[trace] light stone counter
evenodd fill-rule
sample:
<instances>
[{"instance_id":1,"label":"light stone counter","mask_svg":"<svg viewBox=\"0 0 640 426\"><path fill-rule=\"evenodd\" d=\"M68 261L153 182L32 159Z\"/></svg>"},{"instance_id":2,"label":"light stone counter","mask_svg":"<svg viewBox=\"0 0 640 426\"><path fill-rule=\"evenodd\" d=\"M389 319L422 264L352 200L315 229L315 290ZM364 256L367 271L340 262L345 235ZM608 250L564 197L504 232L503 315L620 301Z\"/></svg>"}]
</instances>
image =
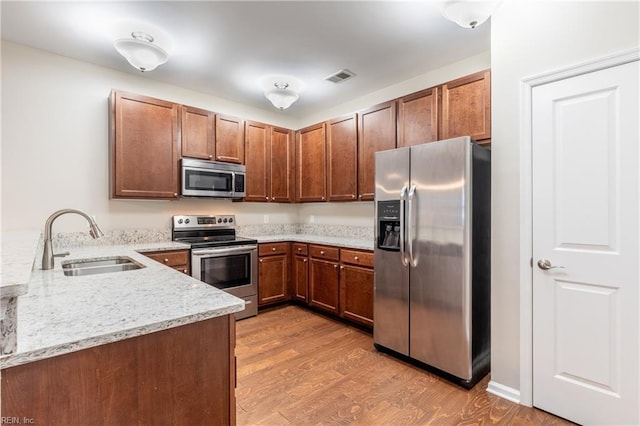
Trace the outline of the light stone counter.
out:
<instances>
[{"instance_id":1,"label":"light stone counter","mask_svg":"<svg viewBox=\"0 0 640 426\"><path fill-rule=\"evenodd\" d=\"M27 286L33 266L40 236L40 230L35 230L31 231L6 231L1 234L2 244L0 270L0 297L3 299L19 296L27 292Z\"/></svg>"},{"instance_id":2,"label":"light stone counter","mask_svg":"<svg viewBox=\"0 0 640 426\"><path fill-rule=\"evenodd\" d=\"M71 254L64 258L56 258L55 269L47 271L36 269L31 272L27 293L18 298L17 317L17 349L14 353L0 357L0 368L10 367L120 340L240 311L244 308L244 301L148 258L138 252L188 248L188 246L173 242L157 243L56 248L56 251L68 250ZM60 264L69 260L106 257L107 256L128 256L146 267L137 270L73 277L64 275Z\"/></svg>"},{"instance_id":3,"label":"light stone counter","mask_svg":"<svg viewBox=\"0 0 640 426\"><path fill-rule=\"evenodd\" d=\"M263 235L253 236L259 243L280 242L288 241L297 242L328 245L347 248L351 248L365 250L374 250L374 240L369 240L359 239L351 237L339 237L305 234L285 234L283 235Z\"/></svg>"}]
</instances>

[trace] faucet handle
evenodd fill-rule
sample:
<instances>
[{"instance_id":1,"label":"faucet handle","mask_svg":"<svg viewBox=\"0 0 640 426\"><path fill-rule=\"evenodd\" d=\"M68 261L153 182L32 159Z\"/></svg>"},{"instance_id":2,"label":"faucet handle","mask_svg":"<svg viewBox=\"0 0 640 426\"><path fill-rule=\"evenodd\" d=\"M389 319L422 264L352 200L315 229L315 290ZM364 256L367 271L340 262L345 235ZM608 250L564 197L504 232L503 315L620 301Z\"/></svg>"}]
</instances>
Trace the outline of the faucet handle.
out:
<instances>
[{"instance_id":1,"label":"faucet handle","mask_svg":"<svg viewBox=\"0 0 640 426\"><path fill-rule=\"evenodd\" d=\"M53 254L53 257L64 257L69 255L71 253L67 251L65 252L57 253Z\"/></svg>"}]
</instances>

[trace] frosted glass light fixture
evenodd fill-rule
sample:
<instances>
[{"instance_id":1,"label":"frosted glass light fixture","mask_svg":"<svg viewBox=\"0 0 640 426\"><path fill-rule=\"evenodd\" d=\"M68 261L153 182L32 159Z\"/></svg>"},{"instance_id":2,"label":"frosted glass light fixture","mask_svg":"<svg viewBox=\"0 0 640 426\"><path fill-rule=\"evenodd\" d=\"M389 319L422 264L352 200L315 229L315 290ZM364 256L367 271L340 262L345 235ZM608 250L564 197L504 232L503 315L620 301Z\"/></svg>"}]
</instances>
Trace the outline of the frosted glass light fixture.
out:
<instances>
[{"instance_id":1,"label":"frosted glass light fixture","mask_svg":"<svg viewBox=\"0 0 640 426\"><path fill-rule=\"evenodd\" d=\"M150 35L144 32L137 31L131 33L132 38L127 38L119 39L114 42L115 49L134 67L143 72L153 70L160 65L166 63L168 59L168 55L166 51L156 44L153 44L154 38Z\"/></svg>"},{"instance_id":2,"label":"frosted glass light fixture","mask_svg":"<svg viewBox=\"0 0 640 426\"><path fill-rule=\"evenodd\" d=\"M276 82L273 84L273 88L267 89L265 92L265 96L273 105L275 107L281 110L289 108L293 103L299 99L299 96L297 92L289 88L289 84L284 82Z\"/></svg>"},{"instance_id":3,"label":"frosted glass light fixture","mask_svg":"<svg viewBox=\"0 0 640 426\"><path fill-rule=\"evenodd\" d=\"M486 1L464 0L447 0L439 4L440 11L444 17L464 28L475 28L486 21L500 4L503 1Z\"/></svg>"}]
</instances>

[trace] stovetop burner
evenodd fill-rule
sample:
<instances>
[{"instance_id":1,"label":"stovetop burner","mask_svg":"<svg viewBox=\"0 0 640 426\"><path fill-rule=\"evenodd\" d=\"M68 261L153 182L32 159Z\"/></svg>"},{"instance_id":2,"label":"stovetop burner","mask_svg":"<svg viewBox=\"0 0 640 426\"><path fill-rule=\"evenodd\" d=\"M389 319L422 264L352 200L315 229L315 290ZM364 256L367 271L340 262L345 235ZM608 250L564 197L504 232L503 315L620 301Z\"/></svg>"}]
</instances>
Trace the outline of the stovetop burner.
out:
<instances>
[{"instance_id":1,"label":"stovetop burner","mask_svg":"<svg viewBox=\"0 0 640 426\"><path fill-rule=\"evenodd\" d=\"M236 236L235 220L235 216L231 215L207 216L198 216L189 215L185 216L174 216L173 221L172 240L190 244L192 248L199 248L217 246L227 246L249 244L257 244L257 240L253 239Z\"/></svg>"}]
</instances>

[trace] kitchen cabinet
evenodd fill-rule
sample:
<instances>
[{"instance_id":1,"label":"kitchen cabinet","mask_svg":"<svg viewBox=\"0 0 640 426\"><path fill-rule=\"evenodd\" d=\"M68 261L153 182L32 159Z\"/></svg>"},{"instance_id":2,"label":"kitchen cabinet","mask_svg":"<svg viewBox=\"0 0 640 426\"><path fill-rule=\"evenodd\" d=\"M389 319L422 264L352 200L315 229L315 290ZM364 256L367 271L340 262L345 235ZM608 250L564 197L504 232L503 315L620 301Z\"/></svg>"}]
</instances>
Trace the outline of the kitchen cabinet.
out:
<instances>
[{"instance_id":1,"label":"kitchen cabinet","mask_svg":"<svg viewBox=\"0 0 640 426\"><path fill-rule=\"evenodd\" d=\"M110 97L110 197L118 198L177 199L179 192L179 164L180 154L178 137L179 133L179 106L173 103L144 96L113 90Z\"/></svg>"},{"instance_id":2,"label":"kitchen cabinet","mask_svg":"<svg viewBox=\"0 0 640 426\"><path fill-rule=\"evenodd\" d=\"M36 424L83 425L191 424L236 425L235 385L236 379L235 348L235 320L230 314L189 324L171 328L17 366L3 369L1 403L3 416L33 419Z\"/></svg>"},{"instance_id":3,"label":"kitchen cabinet","mask_svg":"<svg viewBox=\"0 0 640 426\"><path fill-rule=\"evenodd\" d=\"M488 143L491 137L491 84L490 71L486 70L448 82L442 86L442 122L441 139L470 135L473 140Z\"/></svg>"},{"instance_id":4,"label":"kitchen cabinet","mask_svg":"<svg viewBox=\"0 0 640 426\"><path fill-rule=\"evenodd\" d=\"M187 275L191 275L190 262L190 250L169 250L167 251L144 252L140 253L158 262L162 263Z\"/></svg>"},{"instance_id":5,"label":"kitchen cabinet","mask_svg":"<svg viewBox=\"0 0 640 426\"><path fill-rule=\"evenodd\" d=\"M309 304L314 307L339 315L339 249L334 247L315 245L309 245Z\"/></svg>"},{"instance_id":6,"label":"kitchen cabinet","mask_svg":"<svg viewBox=\"0 0 640 426\"><path fill-rule=\"evenodd\" d=\"M340 254L340 316L347 319L369 327L373 327L373 288L374 284L373 253L365 251L345 249L341 249Z\"/></svg>"},{"instance_id":7,"label":"kitchen cabinet","mask_svg":"<svg viewBox=\"0 0 640 426\"><path fill-rule=\"evenodd\" d=\"M380 104L359 112L358 143L358 200L374 200L375 172L374 168L375 164L374 156L375 152L396 148L396 131L397 127L396 112L396 101L395 100Z\"/></svg>"},{"instance_id":8,"label":"kitchen cabinet","mask_svg":"<svg viewBox=\"0 0 640 426\"><path fill-rule=\"evenodd\" d=\"M296 196L295 198L297 202L314 202L326 200L326 154L325 123L320 123L297 131L296 148Z\"/></svg>"},{"instance_id":9,"label":"kitchen cabinet","mask_svg":"<svg viewBox=\"0 0 640 426\"><path fill-rule=\"evenodd\" d=\"M327 189L329 201L355 201L357 197L357 175L358 177L357 160L358 135L357 132L357 114L352 114L347 116L330 120L327 124Z\"/></svg>"},{"instance_id":10,"label":"kitchen cabinet","mask_svg":"<svg viewBox=\"0 0 640 426\"><path fill-rule=\"evenodd\" d=\"M292 262L293 298L302 302L308 303L308 286L309 278L308 245L303 243L292 243L292 255L293 257Z\"/></svg>"},{"instance_id":11,"label":"kitchen cabinet","mask_svg":"<svg viewBox=\"0 0 640 426\"><path fill-rule=\"evenodd\" d=\"M246 201L273 202L292 202L294 197L293 184L294 153L293 132L287 129L280 128L253 121L245 121L245 149L246 155L245 159L246 171Z\"/></svg>"},{"instance_id":12,"label":"kitchen cabinet","mask_svg":"<svg viewBox=\"0 0 640 426\"><path fill-rule=\"evenodd\" d=\"M288 289L289 283L289 268L290 246L289 242L282 242L280 243L264 243L258 245L258 254L259 258L258 273L258 305L260 306L288 300L290 298Z\"/></svg>"},{"instance_id":13,"label":"kitchen cabinet","mask_svg":"<svg viewBox=\"0 0 640 426\"><path fill-rule=\"evenodd\" d=\"M215 160L217 161L244 164L245 159L244 144L244 129L243 120L239 118L226 116L217 114L215 117Z\"/></svg>"},{"instance_id":14,"label":"kitchen cabinet","mask_svg":"<svg viewBox=\"0 0 640 426\"><path fill-rule=\"evenodd\" d=\"M181 128L182 156L208 160L212 160L215 152L215 114L209 111L193 107L183 105L181 108Z\"/></svg>"},{"instance_id":15,"label":"kitchen cabinet","mask_svg":"<svg viewBox=\"0 0 640 426\"><path fill-rule=\"evenodd\" d=\"M438 111L440 89L436 87L417 92L399 99L398 100L398 147L407 147L423 143L436 141L439 140L438 123L439 116Z\"/></svg>"}]
</instances>

